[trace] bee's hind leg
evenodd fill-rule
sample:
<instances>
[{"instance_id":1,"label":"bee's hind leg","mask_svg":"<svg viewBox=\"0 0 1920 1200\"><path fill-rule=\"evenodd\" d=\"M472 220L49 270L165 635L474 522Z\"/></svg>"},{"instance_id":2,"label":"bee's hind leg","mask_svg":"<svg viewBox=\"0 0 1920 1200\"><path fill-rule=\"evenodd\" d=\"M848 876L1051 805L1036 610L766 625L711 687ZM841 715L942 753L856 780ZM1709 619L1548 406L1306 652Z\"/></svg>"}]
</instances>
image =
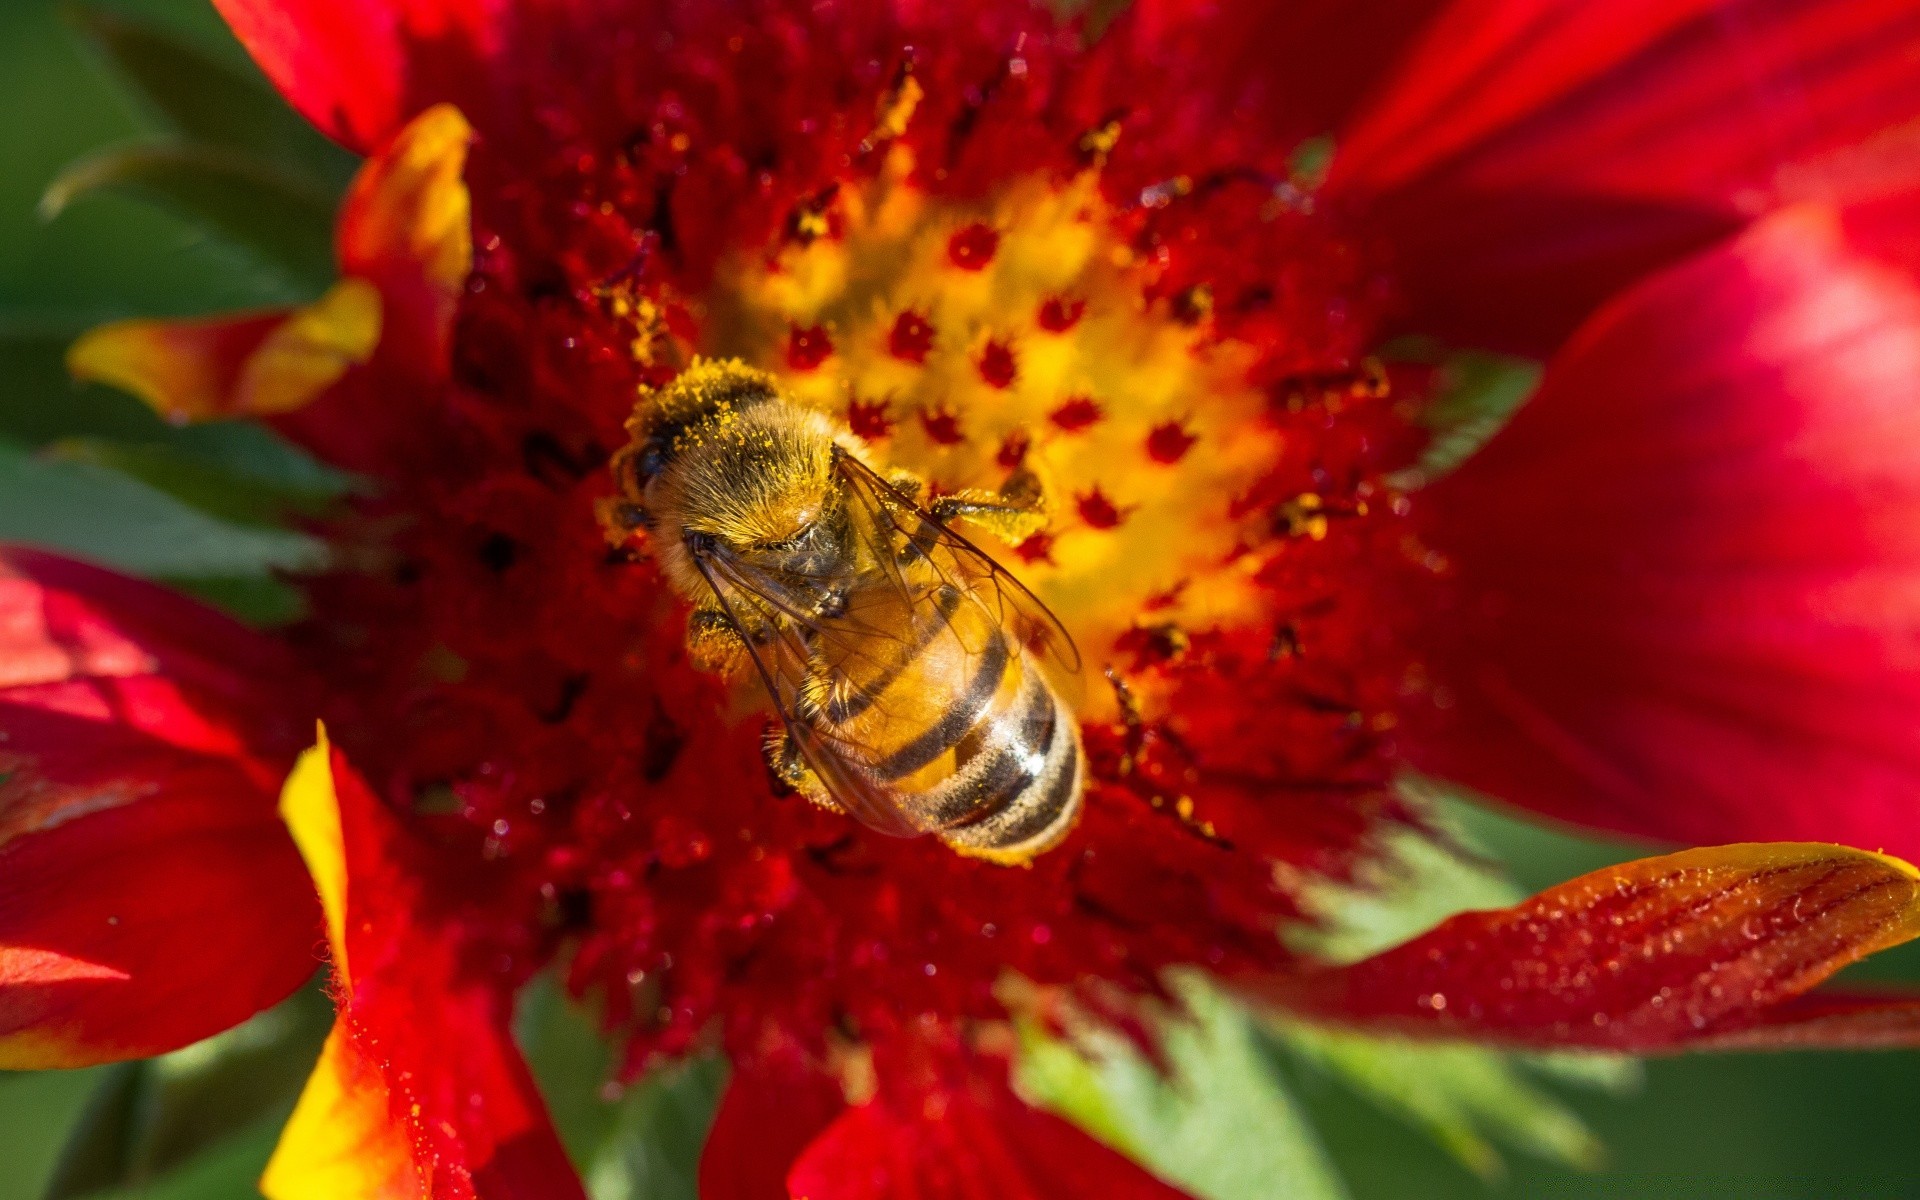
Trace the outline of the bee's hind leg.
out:
<instances>
[{"instance_id":1,"label":"bee's hind leg","mask_svg":"<svg viewBox=\"0 0 1920 1200\"><path fill-rule=\"evenodd\" d=\"M776 778L799 793L818 806L837 812L841 810L815 772L808 766L785 726L777 722L769 728L766 738L765 749L769 766Z\"/></svg>"},{"instance_id":2,"label":"bee's hind leg","mask_svg":"<svg viewBox=\"0 0 1920 1200\"><path fill-rule=\"evenodd\" d=\"M749 649L741 634L717 603L708 602L697 606L688 618L685 643L689 660L697 669L721 675L731 674L745 666Z\"/></svg>"}]
</instances>

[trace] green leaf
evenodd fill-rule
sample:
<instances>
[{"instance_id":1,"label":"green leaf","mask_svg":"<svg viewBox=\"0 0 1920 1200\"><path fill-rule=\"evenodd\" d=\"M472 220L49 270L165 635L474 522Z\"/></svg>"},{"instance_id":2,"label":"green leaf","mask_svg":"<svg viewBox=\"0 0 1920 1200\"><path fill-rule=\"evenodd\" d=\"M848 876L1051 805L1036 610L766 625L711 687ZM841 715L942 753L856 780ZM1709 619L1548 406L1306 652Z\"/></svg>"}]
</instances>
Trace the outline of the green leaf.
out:
<instances>
[{"instance_id":1,"label":"green leaf","mask_svg":"<svg viewBox=\"0 0 1920 1200\"><path fill-rule=\"evenodd\" d=\"M100 53L121 82L134 94L162 129L187 142L226 149L291 171L314 185L329 199L337 198L354 172L355 157L326 139L292 109L256 74L237 68L168 28L89 5L75 4L67 9L71 22L84 39Z\"/></svg>"},{"instance_id":2,"label":"green leaf","mask_svg":"<svg viewBox=\"0 0 1920 1200\"><path fill-rule=\"evenodd\" d=\"M108 149L67 166L47 187L39 203L42 216L49 221L80 197L99 191L117 191L154 203L243 249L316 292L325 287L335 274L332 245L333 201L319 187L278 167L225 148L184 144L152 144Z\"/></svg>"},{"instance_id":3,"label":"green leaf","mask_svg":"<svg viewBox=\"0 0 1920 1200\"><path fill-rule=\"evenodd\" d=\"M269 528L284 526L292 517L317 515L325 509L338 492L304 490L214 463L169 444L134 444L81 438L62 441L46 448L40 456L51 462L89 464L113 470L149 485L209 515L234 524Z\"/></svg>"},{"instance_id":4,"label":"green leaf","mask_svg":"<svg viewBox=\"0 0 1920 1200\"><path fill-rule=\"evenodd\" d=\"M1025 1024L1016 1083L1031 1101L1057 1111L1201 1200L1335 1200L1347 1194L1302 1112L1269 1065L1249 1014L1194 975L1171 981L1188 1011L1187 1019L1168 1019L1161 1027L1162 1045L1172 1070L1165 1076L1124 1038L1102 1029L1076 1029L1074 1046L1050 1038Z\"/></svg>"},{"instance_id":5,"label":"green leaf","mask_svg":"<svg viewBox=\"0 0 1920 1200\"><path fill-rule=\"evenodd\" d=\"M0 540L37 544L148 577L254 578L276 570L313 570L325 564L325 544L303 534L243 526L220 520L133 478L93 463L52 461L0 443Z\"/></svg>"},{"instance_id":6,"label":"green leaf","mask_svg":"<svg viewBox=\"0 0 1920 1200\"><path fill-rule=\"evenodd\" d=\"M184 593L222 610L246 623L262 627L289 625L308 614L305 596L299 589L278 578L267 576L160 576L158 581L175 590Z\"/></svg>"},{"instance_id":7,"label":"green leaf","mask_svg":"<svg viewBox=\"0 0 1920 1200\"><path fill-rule=\"evenodd\" d=\"M717 1055L654 1068L635 1086L624 1089L608 1081L613 1056L590 1011L568 999L550 976L544 976L524 990L515 1030L565 1146L586 1182L592 1200L697 1200L696 1180L700 1153L726 1080L727 1064Z\"/></svg>"},{"instance_id":8,"label":"green leaf","mask_svg":"<svg viewBox=\"0 0 1920 1200\"><path fill-rule=\"evenodd\" d=\"M73 1200L149 1184L189 1166L230 1140L264 1125L277 1132L311 1070L331 1022L331 1007L317 987L309 987L279 1006L221 1035L154 1059L117 1065L106 1071L83 1115L72 1131L45 1193L45 1200Z\"/></svg>"},{"instance_id":9,"label":"green leaf","mask_svg":"<svg viewBox=\"0 0 1920 1200\"><path fill-rule=\"evenodd\" d=\"M1302 886L1301 905L1311 921L1285 931L1289 944L1322 960L1337 963L1352 963L1412 938L1460 911L1506 907L1523 897L1498 864L1484 856L1460 826L1441 786L1411 774L1398 781L1401 795L1424 818L1427 828L1389 828L1349 882L1312 878Z\"/></svg>"},{"instance_id":10,"label":"green leaf","mask_svg":"<svg viewBox=\"0 0 1920 1200\"><path fill-rule=\"evenodd\" d=\"M1593 1169L1602 1164L1605 1148L1571 1107L1532 1081L1525 1068L1539 1059L1476 1046L1391 1039L1273 1019L1267 1031L1292 1056L1422 1130L1467 1167L1485 1178L1498 1178L1505 1170L1496 1143L1568 1166ZM1598 1056L1583 1069L1586 1079L1618 1090L1637 1078L1638 1066L1630 1060ZM1566 1066L1546 1068L1568 1081Z\"/></svg>"},{"instance_id":11,"label":"green leaf","mask_svg":"<svg viewBox=\"0 0 1920 1200\"><path fill-rule=\"evenodd\" d=\"M654 1069L619 1102L615 1123L600 1149L582 1168L592 1200L698 1200L697 1173L700 1154L727 1079L727 1063L715 1055Z\"/></svg>"},{"instance_id":12,"label":"green leaf","mask_svg":"<svg viewBox=\"0 0 1920 1200\"><path fill-rule=\"evenodd\" d=\"M86 1109L90 1096L110 1067L94 1067L75 1070L0 1072L0 1164L0 1200L38 1200L56 1164L65 1136Z\"/></svg>"},{"instance_id":13,"label":"green leaf","mask_svg":"<svg viewBox=\"0 0 1920 1200\"><path fill-rule=\"evenodd\" d=\"M117 389L96 385L76 385L65 369L65 350L93 321L64 321L46 324L0 326L0 439L33 446L71 433L120 438L152 438L166 436L167 427L145 404Z\"/></svg>"},{"instance_id":14,"label":"green leaf","mask_svg":"<svg viewBox=\"0 0 1920 1200\"><path fill-rule=\"evenodd\" d=\"M1479 352L1461 352L1439 355L1440 369L1434 398L1420 415L1420 421L1433 435L1417 464L1394 480L1397 486L1413 490L1452 472L1474 455L1498 432L1536 389L1544 369L1537 361ZM1399 358L1433 362L1437 352L1427 345L1403 344L1395 350Z\"/></svg>"}]
</instances>

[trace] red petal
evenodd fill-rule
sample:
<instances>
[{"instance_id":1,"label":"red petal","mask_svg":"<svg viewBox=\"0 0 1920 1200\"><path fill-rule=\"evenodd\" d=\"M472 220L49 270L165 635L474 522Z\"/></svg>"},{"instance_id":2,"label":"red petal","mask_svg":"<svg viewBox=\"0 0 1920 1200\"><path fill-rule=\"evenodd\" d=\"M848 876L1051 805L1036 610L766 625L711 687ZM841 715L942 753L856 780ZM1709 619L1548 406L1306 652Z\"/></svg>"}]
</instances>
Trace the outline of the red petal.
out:
<instances>
[{"instance_id":1,"label":"red petal","mask_svg":"<svg viewBox=\"0 0 1920 1200\"><path fill-rule=\"evenodd\" d=\"M1257 989L1265 998L1310 1015L1426 1036L1475 1038L1525 1045L1588 1047L1641 1052L1734 1042L1738 1035L1792 1045L1783 1030L1796 1025L1807 1044L1823 1044L1815 1010L1785 1005L1852 961L1920 935L1920 873L1900 861L1834 846L1782 842L1697 849L1609 868L1552 888L1510 909L1458 914L1421 937L1355 965L1269 981ZM1837 1034L1859 1033L1868 1022L1856 1011L1851 1019L1829 1009ZM1776 1004L1780 1026L1763 1031Z\"/></svg>"},{"instance_id":2,"label":"red petal","mask_svg":"<svg viewBox=\"0 0 1920 1200\"><path fill-rule=\"evenodd\" d=\"M1855 201L1913 185L1920 177L1914 120L1920 113L1920 14L1908 0L1683 0L1459 0L1424 35L1390 89L1359 118L1341 143L1331 187L1384 199L1374 217L1401 253L1400 268L1422 330L1524 352L1547 349L1600 300L1642 273L1727 233L1753 215L1800 199Z\"/></svg>"},{"instance_id":3,"label":"red petal","mask_svg":"<svg viewBox=\"0 0 1920 1200\"><path fill-rule=\"evenodd\" d=\"M698 1184L700 1200L783 1200L787 1196L786 1179L790 1168L816 1136L846 1107L839 1088L831 1078L800 1063L738 1063L727 1086L701 1154Z\"/></svg>"},{"instance_id":4,"label":"red petal","mask_svg":"<svg viewBox=\"0 0 1920 1200\"><path fill-rule=\"evenodd\" d=\"M1711 1038L1696 1045L1715 1050L1834 1049L1879 1049L1920 1047L1920 997L1909 993L1830 992L1822 990L1768 1009L1759 1025Z\"/></svg>"},{"instance_id":5,"label":"red petal","mask_svg":"<svg viewBox=\"0 0 1920 1200\"><path fill-rule=\"evenodd\" d=\"M314 971L314 911L296 855L272 808L273 763L255 757L279 739L275 705L263 702L259 685L288 676L275 646L224 617L152 586L38 552L0 551L0 1068L70 1066L161 1053L211 1035L282 999Z\"/></svg>"},{"instance_id":6,"label":"red petal","mask_svg":"<svg viewBox=\"0 0 1920 1200\"><path fill-rule=\"evenodd\" d=\"M499 965L500 949L482 944L446 908L422 870L426 858L338 753L323 744L300 760L281 802L324 904L342 1001L336 1028L262 1179L262 1191L274 1200L331 1200L343 1196L417 1197L421 1200L565 1200L584 1196L511 1035L511 991L517 976Z\"/></svg>"},{"instance_id":7,"label":"red petal","mask_svg":"<svg viewBox=\"0 0 1920 1200\"><path fill-rule=\"evenodd\" d=\"M787 1179L792 1200L1052 1200L1072 1196L1100 1197L1104 1200L1176 1200L1184 1195L1057 1116L1029 1107L1003 1089L992 1095L959 1093L928 1097L920 1113L904 1114L879 1101L847 1110L804 1152Z\"/></svg>"},{"instance_id":8,"label":"red petal","mask_svg":"<svg viewBox=\"0 0 1920 1200\"><path fill-rule=\"evenodd\" d=\"M1832 215L1799 209L1769 219L1732 245L1660 276L1606 308L1549 368L1541 392L1477 458L1430 490L1434 545L1458 573L1467 609L1441 618L1453 642L1434 665L1446 725L1409 731L1408 751L1424 768L1537 811L1599 828L1681 842L1794 839L1833 841L1920 855L1920 407L1912 399L1920 371L1920 292L1908 278L1857 254Z\"/></svg>"},{"instance_id":9,"label":"red petal","mask_svg":"<svg viewBox=\"0 0 1920 1200\"><path fill-rule=\"evenodd\" d=\"M262 69L295 107L329 135L362 154L383 145L410 116L441 100L463 100L483 83L479 66L501 46L503 14L509 6L500 0L215 0L215 5Z\"/></svg>"},{"instance_id":10,"label":"red petal","mask_svg":"<svg viewBox=\"0 0 1920 1200\"><path fill-rule=\"evenodd\" d=\"M1229 124L1251 124L1282 156L1303 139L1329 132L1342 125L1356 105L1396 66L1410 42L1447 0L1141 0L1126 9L1096 47L1096 54L1124 53L1161 75L1155 86L1163 101L1192 105L1196 115L1212 125L1216 137Z\"/></svg>"}]
</instances>

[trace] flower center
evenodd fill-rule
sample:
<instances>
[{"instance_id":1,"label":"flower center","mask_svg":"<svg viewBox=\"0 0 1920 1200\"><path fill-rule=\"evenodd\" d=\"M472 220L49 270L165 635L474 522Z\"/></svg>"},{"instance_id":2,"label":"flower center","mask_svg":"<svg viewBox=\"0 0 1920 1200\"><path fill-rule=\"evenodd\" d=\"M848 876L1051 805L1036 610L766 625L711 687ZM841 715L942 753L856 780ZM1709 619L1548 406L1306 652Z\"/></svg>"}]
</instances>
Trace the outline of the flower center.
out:
<instances>
[{"instance_id":1,"label":"flower center","mask_svg":"<svg viewBox=\"0 0 1920 1200\"><path fill-rule=\"evenodd\" d=\"M873 178L837 187L812 236L801 231L772 252L738 253L724 265L710 294L710 349L772 371L788 394L842 420L891 465L915 472L938 492L997 487L1022 466L1039 476L1050 512L1048 527L1017 545L989 547L1052 607L1098 663L1147 611L1162 621L1236 624L1259 611L1249 561L1236 552L1261 532L1239 502L1278 458L1283 436L1268 418L1268 398L1247 381L1252 349L1211 335L1202 293L1156 297L1157 265L1130 246L1091 170L1066 179L1027 176L974 203L931 196L912 183L912 153L897 146Z\"/></svg>"}]
</instances>

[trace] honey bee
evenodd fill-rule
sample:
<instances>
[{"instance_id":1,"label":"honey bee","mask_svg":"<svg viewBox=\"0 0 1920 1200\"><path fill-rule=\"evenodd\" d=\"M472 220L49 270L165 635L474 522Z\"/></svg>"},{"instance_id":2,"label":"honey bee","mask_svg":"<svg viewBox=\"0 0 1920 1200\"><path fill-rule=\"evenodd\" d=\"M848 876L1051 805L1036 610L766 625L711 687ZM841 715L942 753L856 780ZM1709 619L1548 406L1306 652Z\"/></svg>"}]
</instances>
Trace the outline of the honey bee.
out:
<instances>
[{"instance_id":1,"label":"honey bee","mask_svg":"<svg viewBox=\"0 0 1920 1200\"><path fill-rule=\"evenodd\" d=\"M1070 635L1031 592L951 526L962 519L1016 540L1045 522L1036 482L1020 472L997 494L966 490L922 503L925 486L906 472L879 473L846 427L782 395L773 377L738 362L696 361L669 385L642 398L627 426L633 440L612 459L620 493L601 503L601 520L617 545L646 529L652 554L674 586L694 604L686 632L690 658L703 669L729 674L751 664L779 717L766 747L775 774L813 801L896 837L932 833L958 853L1009 865L1023 864L1062 841L1080 815L1086 767L1077 720L1041 667L1077 674L1080 663Z\"/></svg>"}]
</instances>

